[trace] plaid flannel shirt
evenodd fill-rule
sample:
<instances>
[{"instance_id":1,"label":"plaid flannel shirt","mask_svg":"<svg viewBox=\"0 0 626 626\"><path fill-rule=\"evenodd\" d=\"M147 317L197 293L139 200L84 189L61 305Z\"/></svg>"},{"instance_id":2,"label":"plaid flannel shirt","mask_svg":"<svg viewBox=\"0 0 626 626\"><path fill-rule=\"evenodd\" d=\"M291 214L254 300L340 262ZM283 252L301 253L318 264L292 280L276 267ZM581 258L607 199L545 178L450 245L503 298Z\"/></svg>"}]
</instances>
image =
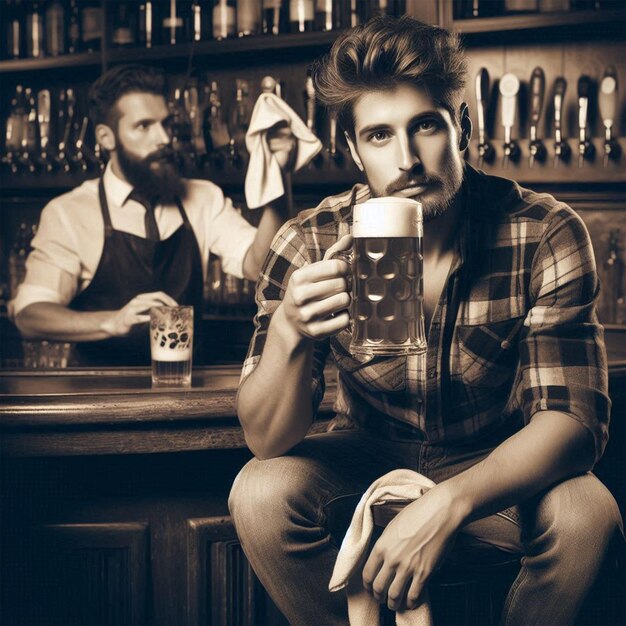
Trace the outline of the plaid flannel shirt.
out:
<instances>
[{"instance_id":1,"label":"plaid flannel shirt","mask_svg":"<svg viewBox=\"0 0 626 626\"><path fill-rule=\"evenodd\" d=\"M469 443L489 434L518 431L539 410L563 411L584 425L594 435L596 459L600 457L607 441L610 403L607 393L608 377L602 327L596 318L595 303L599 288L591 242L583 222L572 209L547 194L534 193L509 180L489 176L466 165L463 187L464 215L452 268L431 322L426 354L418 356L358 358L349 354L350 329L315 344L312 374L314 410L319 406L324 392L323 368L330 352L338 366L338 391L335 410L351 418L358 426L389 436L452 444ZM244 382L261 358L271 316L282 301L291 273L304 265L322 260L326 250L351 229L352 206L370 198L369 187L357 184L350 192L325 199L316 209L304 211L284 225L274 240L257 284L255 330L241 375Z\"/></svg>"}]
</instances>

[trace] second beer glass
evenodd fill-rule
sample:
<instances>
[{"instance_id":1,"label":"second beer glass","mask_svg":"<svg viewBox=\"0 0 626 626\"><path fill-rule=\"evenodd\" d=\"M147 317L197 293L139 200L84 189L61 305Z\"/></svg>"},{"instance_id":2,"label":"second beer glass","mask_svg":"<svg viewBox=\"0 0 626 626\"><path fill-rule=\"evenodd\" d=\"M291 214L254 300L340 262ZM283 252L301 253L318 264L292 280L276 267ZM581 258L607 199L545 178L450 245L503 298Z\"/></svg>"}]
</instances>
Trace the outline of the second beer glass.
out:
<instances>
[{"instance_id":1,"label":"second beer glass","mask_svg":"<svg viewBox=\"0 0 626 626\"><path fill-rule=\"evenodd\" d=\"M352 330L351 353L371 355L403 355L423 353L426 349L423 308L423 250L423 220L421 204L413 200L393 197L374 198L354 207L353 222L354 243L351 262L353 274L351 314Z\"/></svg>"}]
</instances>

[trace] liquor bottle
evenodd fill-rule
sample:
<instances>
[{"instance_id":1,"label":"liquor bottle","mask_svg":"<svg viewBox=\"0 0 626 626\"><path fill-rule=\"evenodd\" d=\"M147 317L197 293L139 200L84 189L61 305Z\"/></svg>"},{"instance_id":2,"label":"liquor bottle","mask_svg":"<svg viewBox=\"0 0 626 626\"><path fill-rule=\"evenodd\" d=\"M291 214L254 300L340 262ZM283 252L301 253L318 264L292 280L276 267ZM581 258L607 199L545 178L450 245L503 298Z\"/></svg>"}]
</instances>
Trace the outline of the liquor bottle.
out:
<instances>
[{"instance_id":1,"label":"liquor bottle","mask_svg":"<svg viewBox=\"0 0 626 626\"><path fill-rule=\"evenodd\" d=\"M9 0L5 9L5 28L6 44L3 51L3 56L10 59L15 58L21 58L24 54L24 39L23 28L24 8L22 0Z\"/></svg>"},{"instance_id":2,"label":"liquor bottle","mask_svg":"<svg viewBox=\"0 0 626 626\"><path fill-rule=\"evenodd\" d=\"M154 43L155 6L153 0L146 0L140 3L138 13L138 42L147 48L151 48Z\"/></svg>"},{"instance_id":3,"label":"liquor bottle","mask_svg":"<svg viewBox=\"0 0 626 626\"><path fill-rule=\"evenodd\" d=\"M82 0L79 3L81 14L81 33L82 43L81 47L83 51L93 52L100 50L104 22L101 4L99 0Z\"/></svg>"},{"instance_id":4,"label":"liquor bottle","mask_svg":"<svg viewBox=\"0 0 626 626\"><path fill-rule=\"evenodd\" d=\"M8 263L9 285L9 298L15 298L19 285L23 282L26 272L26 260L32 248L31 243L36 230L36 226L21 223L19 229L17 237L9 253Z\"/></svg>"},{"instance_id":5,"label":"liquor bottle","mask_svg":"<svg viewBox=\"0 0 626 626\"><path fill-rule=\"evenodd\" d=\"M67 47L68 53L73 54L78 52L81 47L81 38L80 15L78 4L78 0L69 0L67 27Z\"/></svg>"},{"instance_id":6,"label":"liquor bottle","mask_svg":"<svg viewBox=\"0 0 626 626\"><path fill-rule=\"evenodd\" d=\"M261 3L257 0L237 0L237 33L239 37L259 34L261 30Z\"/></svg>"},{"instance_id":7,"label":"liquor bottle","mask_svg":"<svg viewBox=\"0 0 626 626\"><path fill-rule=\"evenodd\" d=\"M45 14L45 37L46 53L51 56L57 56L65 53L65 10L63 4L58 0L50 0L46 7Z\"/></svg>"},{"instance_id":8,"label":"liquor bottle","mask_svg":"<svg viewBox=\"0 0 626 626\"><path fill-rule=\"evenodd\" d=\"M315 29L319 31L328 31L333 30L333 0L316 0L315 13Z\"/></svg>"},{"instance_id":9,"label":"liquor bottle","mask_svg":"<svg viewBox=\"0 0 626 626\"><path fill-rule=\"evenodd\" d=\"M26 16L26 52L28 57L36 58L40 58L44 56L44 20L41 2L33 1L27 5Z\"/></svg>"},{"instance_id":10,"label":"liquor bottle","mask_svg":"<svg viewBox=\"0 0 626 626\"><path fill-rule=\"evenodd\" d=\"M111 37L111 44L116 47L130 46L136 44L135 27L135 17L132 13L128 2L124 1L120 1L114 6L113 19L113 25Z\"/></svg>"},{"instance_id":11,"label":"liquor bottle","mask_svg":"<svg viewBox=\"0 0 626 626\"><path fill-rule=\"evenodd\" d=\"M195 0L191 6L191 40L195 42L209 40L212 35L212 5L210 0Z\"/></svg>"},{"instance_id":12,"label":"liquor bottle","mask_svg":"<svg viewBox=\"0 0 626 626\"><path fill-rule=\"evenodd\" d=\"M40 150L39 159L43 167L47 172L51 172L53 168L53 161L49 152L50 146L50 132L51 110L51 97L49 89L41 89L37 95L37 109L39 136L39 144Z\"/></svg>"},{"instance_id":13,"label":"liquor bottle","mask_svg":"<svg viewBox=\"0 0 626 626\"><path fill-rule=\"evenodd\" d=\"M213 17L213 37L218 40L225 39L236 35L236 5L235 0L214 0Z\"/></svg>"},{"instance_id":14,"label":"liquor bottle","mask_svg":"<svg viewBox=\"0 0 626 626\"><path fill-rule=\"evenodd\" d=\"M453 15L455 19L467 19L487 17L493 17L499 15L503 4L499 1L487 0L455 0L453 7Z\"/></svg>"},{"instance_id":15,"label":"liquor bottle","mask_svg":"<svg viewBox=\"0 0 626 626\"><path fill-rule=\"evenodd\" d=\"M314 29L315 19L314 0L290 0L289 9L290 31L296 33L310 31Z\"/></svg>"},{"instance_id":16,"label":"liquor bottle","mask_svg":"<svg viewBox=\"0 0 626 626\"><path fill-rule=\"evenodd\" d=\"M163 16L161 21L162 29L162 43L173 45L184 42L185 27L183 15L180 9L178 0L170 0L165 3Z\"/></svg>"},{"instance_id":17,"label":"liquor bottle","mask_svg":"<svg viewBox=\"0 0 626 626\"><path fill-rule=\"evenodd\" d=\"M505 0L504 5L504 14L514 14L535 13L539 11L539 0Z\"/></svg>"},{"instance_id":18,"label":"liquor bottle","mask_svg":"<svg viewBox=\"0 0 626 626\"><path fill-rule=\"evenodd\" d=\"M286 33L289 28L289 8L286 0L263 0L262 28L264 34L276 35Z\"/></svg>"}]
</instances>

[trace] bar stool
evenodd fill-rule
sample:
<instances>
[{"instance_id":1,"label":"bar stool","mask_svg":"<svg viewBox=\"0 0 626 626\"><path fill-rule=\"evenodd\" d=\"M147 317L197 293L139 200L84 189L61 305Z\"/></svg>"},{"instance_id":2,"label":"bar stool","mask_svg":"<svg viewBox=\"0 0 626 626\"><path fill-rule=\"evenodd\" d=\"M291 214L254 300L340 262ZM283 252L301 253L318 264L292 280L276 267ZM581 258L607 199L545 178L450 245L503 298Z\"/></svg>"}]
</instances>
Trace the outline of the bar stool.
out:
<instances>
[{"instance_id":1,"label":"bar stool","mask_svg":"<svg viewBox=\"0 0 626 626\"><path fill-rule=\"evenodd\" d=\"M445 563L430 579L428 585L435 626L453 625L480 626L490 626L498 623L506 595L519 570L521 556L512 554L491 546L464 545L461 534L456 545L446 559ZM378 535L409 501L381 503L372 506L374 522ZM381 612L381 624L395 624L393 613L383 606Z\"/></svg>"}]
</instances>

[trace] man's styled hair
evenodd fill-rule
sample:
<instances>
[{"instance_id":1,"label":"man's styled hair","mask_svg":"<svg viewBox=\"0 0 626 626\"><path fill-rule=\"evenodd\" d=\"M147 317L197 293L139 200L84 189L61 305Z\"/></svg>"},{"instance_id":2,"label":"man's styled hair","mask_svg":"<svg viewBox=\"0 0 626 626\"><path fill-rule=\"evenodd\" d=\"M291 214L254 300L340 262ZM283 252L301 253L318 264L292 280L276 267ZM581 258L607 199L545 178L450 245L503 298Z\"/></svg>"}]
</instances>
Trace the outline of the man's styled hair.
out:
<instances>
[{"instance_id":1,"label":"man's styled hair","mask_svg":"<svg viewBox=\"0 0 626 626\"><path fill-rule=\"evenodd\" d=\"M165 76L162 71L155 68L134 64L118 66L107 71L93 83L88 93L89 113L92 122L95 128L99 124L106 124L114 129L119 119L119 112L115 106L121 97L130 93L147 93L167 97L167 88Z\"/></svg>"},{"instance_id":2,"label":"man's styled hair","mask_svg":"<svg viewBox=\"0 0 626 626\"><path fill-rule=\"evenodd\" d=\"M435 102L447 109L457 123L465 83L466 67L465 57L458 35L443 29L425 24L407 16L398 19L384 16L375 18L344 33L336 39L329 53L315 63L312 72L316 93L320 101L330 109L338 114L338 120L344 130L354 137L353 105L359 97L374 90L389 89L401 84L410 84L426 89Z\"/></svg>"}]
</instances>

